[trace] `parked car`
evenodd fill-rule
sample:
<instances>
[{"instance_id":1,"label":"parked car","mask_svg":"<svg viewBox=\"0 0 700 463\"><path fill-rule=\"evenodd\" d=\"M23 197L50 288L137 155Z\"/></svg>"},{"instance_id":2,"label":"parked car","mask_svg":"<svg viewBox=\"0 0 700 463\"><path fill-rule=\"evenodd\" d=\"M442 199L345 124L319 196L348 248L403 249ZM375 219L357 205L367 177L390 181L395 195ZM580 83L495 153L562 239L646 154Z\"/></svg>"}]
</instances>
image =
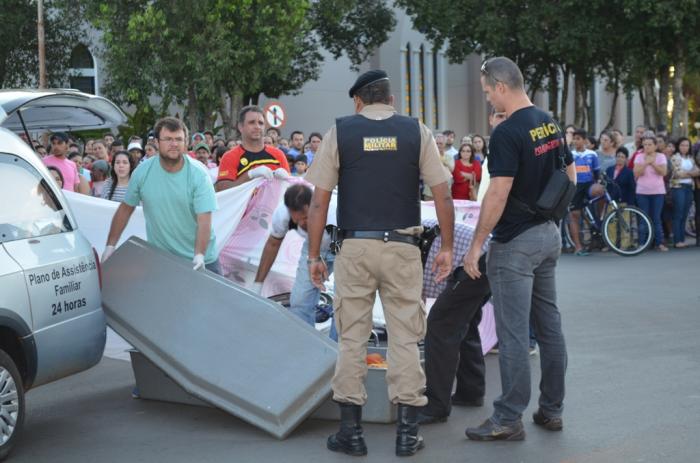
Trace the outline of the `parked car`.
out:
<instances>
[{"instance_id":1,"label":"parked car","mask_svg":"<svg viewBox=\"0 0 700 463\"><path fill-rule=\"evenodd\" d=\"M61 191L37 154L15 133L34 131L63 131L105 128L124 123L125 117L121 110L106 99L70 90L0 90L0 210L0 459L6 458L20 435L25 417L25 392L30 389L84 370L97 364L102 357L106 338L106 324L101 301L101 271L97 254L80 230Z\"/></svg>"}]
</instances>

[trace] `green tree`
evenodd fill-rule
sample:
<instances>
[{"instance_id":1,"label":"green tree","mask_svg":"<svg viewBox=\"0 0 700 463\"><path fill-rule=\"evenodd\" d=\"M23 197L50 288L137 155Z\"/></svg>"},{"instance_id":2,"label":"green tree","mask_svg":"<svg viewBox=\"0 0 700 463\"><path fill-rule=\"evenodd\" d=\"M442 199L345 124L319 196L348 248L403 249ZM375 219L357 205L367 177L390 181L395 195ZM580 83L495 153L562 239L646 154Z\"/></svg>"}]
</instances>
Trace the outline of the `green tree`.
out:
<instances>
[{"instance_id":1,"label":"green tree","mask_svg":"<svg viewBox=\"0 0 700 463\"><path fill-rule=\"evenodd\" d=\"M607 81L607 88L613 95L611 117L606 126L612 126L619 92L638 89L645 109L645 120L648 125L670 124L674 134L681 134L687 127L687 89L682 85L685 73L698 69L700 42L693 36L700 20L700 3L695 0L549 0L397 0L397 4L404 7L413 20L415 26L438 46L448 44L448 55L453 62L461 62L471 53L509 56L520 65L531 93L546 89L550 96L550 110L563 123L569 92L569 78L574 77L575 124L581 126L593 126L588 100L594 76L603 76ZM674 112L669 122L666 110L669 94L674 98ZM560 87L562 91L561 102L557 101Z\"/></svg>"},{"instance_id":2,"label":"green tree","mask_svg":"<svg viewBox=\"0 0 700 463\"><path fill-rule=\"evenodd\" d=\"M242 104L257 103L261 93L272 97L297 93L306 82L318 78L322 61L320 41L337 57L345 52L355 66L388 38L389 29L375 30L375 22L363 22L362 18L378 16L393 25L393 15L387 17L386 12L392 13L382 0L338 2L334 0L236 0L156 0L146 3L134 0L117 0L107 4L97 0L81 0L86 15L104 34L104 57L108 78L106 93L117 101L139 107L148 106L154 95L163 101L157 113L165 113L171 103L184 104L186 118L191 129L198 130L211 126L218 116L222 118L227 136L232 132L235 115Z\"/></svg>"},{"instance_id":3,"label":"green tree","mask_svg":"<svg viewBox=\"0 0 700 463\"><path fill-rule=\"evenodd\" d=\"M11 87L34 86L38 84L38 58L37 13L36 3L23 0L0 0L0 11L2 11L3 24L0 30L0 41L3 45L0 49L0 87L5 88ZM60 0L44 0L45 16L44 20L47 75L47 86L62 87L66 86L69 75L69 60L72 49L84 38L79 17L67 13L68 9L67 2Z\"/></svg>"}]
</instances>

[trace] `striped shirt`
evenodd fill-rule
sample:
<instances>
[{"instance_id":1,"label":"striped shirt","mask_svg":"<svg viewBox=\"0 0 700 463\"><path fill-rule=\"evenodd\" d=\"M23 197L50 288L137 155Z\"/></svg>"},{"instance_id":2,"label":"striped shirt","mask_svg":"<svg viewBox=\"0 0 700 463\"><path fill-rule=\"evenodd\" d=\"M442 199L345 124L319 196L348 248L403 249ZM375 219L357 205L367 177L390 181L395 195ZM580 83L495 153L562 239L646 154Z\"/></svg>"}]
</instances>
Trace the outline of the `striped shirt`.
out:
<instances>
[{"instance_id":1,"label":"striped shirt","mask_svg":"<svg viewBox=\"0 0 700 463\"><path fill-rule=\"evenodd\" d=\"M117 185L111 198L112 201L118 202L122 202L126 194L129 185L123 186ZM112 187L112 179L110 178L105 181L101 196L101 198L106 199L110 199L109 197Z\"/></svg>"},{"instance_id":2,"label":"striped shirt","mask_svg":"<svg viewBox=\"0 0 700 463\"><path fill-rule=\"evenodd\" d=\"M447 285L447 279L439 283L435 283L435 276L431 270L436 257L440 249L441 243L441 237L438 236L434 241L429 252L426 262L423 281L423 298L437 298ZM452 269L463 265L463 259L469 249L474 238L475 227L459 222L455 222ZM421 224L426 228L431 227L438 223L436 219L426 219ZM488 250L489 242L490 238L487 239L482 248L483 253Z\"/></svg>"}]
</instances>

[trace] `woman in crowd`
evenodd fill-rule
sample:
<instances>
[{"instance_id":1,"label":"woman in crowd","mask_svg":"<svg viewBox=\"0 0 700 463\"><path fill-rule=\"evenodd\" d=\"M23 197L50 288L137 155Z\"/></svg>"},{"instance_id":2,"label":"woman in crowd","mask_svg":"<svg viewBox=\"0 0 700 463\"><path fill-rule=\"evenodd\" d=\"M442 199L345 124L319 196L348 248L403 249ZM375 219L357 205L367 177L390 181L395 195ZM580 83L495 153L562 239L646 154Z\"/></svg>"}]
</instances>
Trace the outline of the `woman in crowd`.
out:
<instances>
[{"instance_id":1,"label":"woman in crowd","mask_svg":"<svg viewBox=\"0 0 700 463\"><path fill-rule=\"evenodd\" d=\"M474 157L475 150L471 144L461 144L459 151L459 159L455 162L455 166L452 173L454 181L452 185L452 195L454 199L476 200L478 185L481 179L481 164Z\"/></svg>"},{"instance_id":2,"label":"woman in crowd","mask_svg":"<svg viewBox=\"0 0 700 463\"><path fill-rule=\"evenodd\" d=\"M63 176L59 169L55 167L51 166L48 166L49 173L50 173L58 186L59 189L63 189L63 185L64 181Z\"/></svg>"},{"instance_id":3,"label":"woman in crowd","mask_svg":"<svg viewBox=\"0 0 700 463\"><path fill-rule=\"evenodd\" d=\"M678 151L671 157L672 170L670 182L670 186L673 203L673 215L672 219L673 229L673 240L675 248L681 248L686 247L685 240L685 227L690 207L693 200L693 194L694 178L700 177L700 170L695 163L691 151L691 144L689 138L681 137L677 143Z\"/></svg>"},{"instance_id":4,"label":"woman in crowd","mask_svg":"<svg viewBox=\"0 0 700 463\"><path fill-rule=\"evenodd\" d=\"M102 191L101 198L121 202L124 198L127 191L130 178L135 166L135 160L125 151L119 151L113 156L112 160L110 178L106 180Z\"/></svg>"},{"instance_id":5,"label":"woman in crowd","mask_svg":"<svg viewBox=\"0 0 700 463\"><path fill-rule=\"evenodd\" d=\"M607 172L608 168L616 165L617 155L616 149L614 145L614 139L612 133L608 131L601 132L599 139L599 149L597 153L599 158L599 164L602 171Z\"/></svg>"},{"instance_id":6,"label":"woman in crowd","mask_svg":"<svg viewBox=\"0 0 700 463\"><path fill-rule=\"evenodd\" d=\"M472 145L474 148L474 159L478 161L479 163L483 163L484 159L488 156L488 150L486 142L484 138L480 134L476 134L472 136Z\"/></svg>"},{"instance_id":7,"label":"woman in crowd","mask_svg":"<svg viewBox=\"0 0 700 463\"><path fill-rule=\"evenodd\" d=\"M637 205L652 219L655 244L659 251L668 251L667 247L663 244L662 221L661 215L666 191L664 183L664 177L667 172L667 161L665 156L657 150L657 141L655 136L644 135L642 139L642 145L643 153L634 159L634 175L637 182L636 187L636 193Z\"/></svg>"},{"instance_id":8,"label":"woman in crowd","mask_svg":"<svg viewBox=\"0 0 700 463\"><path fill-rule=\"evenodd\" d=\"M623 145L616 150L616 160L614 165L610 166L606 169L606 175L609 180L608 187L608 191L612 197L616 200L629 205L635 205L636 184L632 170L627 167L628 157L628 151Z\"/></svg>"}]
</instances>

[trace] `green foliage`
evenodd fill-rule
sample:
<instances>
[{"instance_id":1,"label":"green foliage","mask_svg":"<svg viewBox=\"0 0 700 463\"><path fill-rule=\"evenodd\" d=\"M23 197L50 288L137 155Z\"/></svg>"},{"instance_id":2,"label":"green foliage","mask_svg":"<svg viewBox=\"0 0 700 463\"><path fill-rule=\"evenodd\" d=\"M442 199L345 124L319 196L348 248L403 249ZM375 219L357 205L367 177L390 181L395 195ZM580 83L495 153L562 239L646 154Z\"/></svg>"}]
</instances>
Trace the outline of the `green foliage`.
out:
<instances>
[{"instance_id":1,"label":"green foliage","mask_svg":"<svg viewBox=\"0 0 700 463\"><path fill-rule=\"evenodd\" d=\"M192 129L202 129L219 115L230 124L234 109L228 106L250 101L256 102L261 93L272 97L297 93L305 83L318 78L322 61L320 42L337 56L345 52L356 66L385 41L394 23L393 15L382 0L340 2L329 0L154 0L147 2L132 0L116 0L106 3L99 0L80 0L83 12L103 34L105 64L108 78L105 93L119 103L133 105L139 109L147 107L152 96L162 98L162 105L156 112L165 112L170 103L186 104L186 116ZM377 21L392 26L376 32Z\"/></svg>"},{"instance_id":2,"label":"green foliage","mask_svg":"<svg viewBox=\"0 0 700 463\"><path fill-rule=\"evenodd\" d=\"M573 74L579 85L587 85L596 74L606 76L611 92L620 87L627 90L640 88L651 79L658 79L660 70L683 64L688 70L700 69L700 42L696 37L700 19L700 3L696 0L442 0L397 0L396 4L405 8L417 28L438 46L447 45L447 54L452 62L462 62L470 53L481 53L487 56L506 55L518 63L530 88L538 90L564 84L550 79L560 71Z\"/></svg>"},{"instance_id":3,"label":"green foliage","mask_svg":"<svg viewBox=\"0 0 700 463\"><path fill-rule=\"evenodd\" d=\"M336 59L345 53L355 69L369 57L373 51L386 41L397 23L392 10L384 0L318 0L312 7L312 19L313 25L320 38L322 45L331 52Z\"/></svg>"},{"instance_id":4,"label":"green foliage","mask_svg":"<svg viewBox=\"0 0 700 463\"><path fill-rule=\"evenodd\" d=\"M37 7L35 2L24 0L0 0L0 10L2 14L2 25L0 29L0 88L14 87L36 86L38 82L38 68ZM69 0L44 0L44 20L47 75L47 87L65 87L68 79L69 58L72 50L84 37L81 27L81 17L68 13L70 5Z\"/></svg>"}]
</instances>

